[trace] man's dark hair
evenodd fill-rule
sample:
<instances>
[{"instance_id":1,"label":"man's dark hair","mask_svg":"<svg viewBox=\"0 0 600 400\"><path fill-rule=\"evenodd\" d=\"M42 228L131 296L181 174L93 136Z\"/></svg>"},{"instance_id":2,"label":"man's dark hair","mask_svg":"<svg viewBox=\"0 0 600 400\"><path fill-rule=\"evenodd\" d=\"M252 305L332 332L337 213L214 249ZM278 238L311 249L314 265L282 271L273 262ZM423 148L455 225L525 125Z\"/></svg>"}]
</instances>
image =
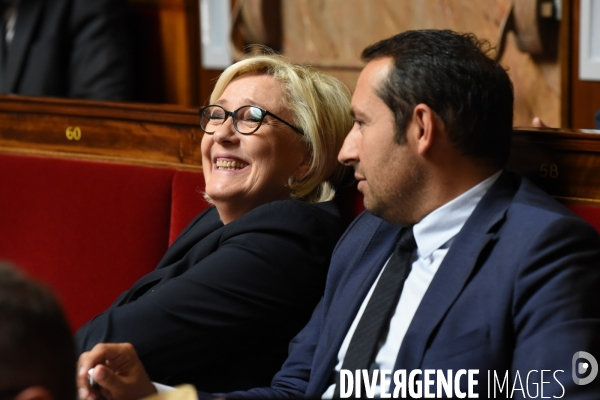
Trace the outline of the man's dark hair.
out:
<instances>
[{"instance_id":1,"label":"man's dark hair","mask_svg":"<svg viewBox=\"0 0 600 400\"><path fill-rule=\"evenodd\" d=\"M394 62L387 78L378 89L378 95L394 113L396 124L396 142L403 145L406 140L405 130L416 105L424 103L436 112L445 124L450 140L462 154L498 167L505 165L509 155L513 120L513 87L506 71L487 55L492 49L488 41L480 41L472 34L461 34L448 30L417 30L407 31L369 46L362 53L363 60L367 62L381 57L392 57Z\"/></svg>"},{"instance_id":2,"label":"man's dark hair","mask_svg":"<svg viewBox=\"0 0 600 400\"><path fill-rule=\"evenodd\" d=\"M0 399L11 399L24 389L34 386L41 386L47 389L56 400L71 400L76 399L75 372L77 359L70 329L64 314L56 298L50 289L29 279L6 263L0 263Z\"/></svg>"}]
</instances>

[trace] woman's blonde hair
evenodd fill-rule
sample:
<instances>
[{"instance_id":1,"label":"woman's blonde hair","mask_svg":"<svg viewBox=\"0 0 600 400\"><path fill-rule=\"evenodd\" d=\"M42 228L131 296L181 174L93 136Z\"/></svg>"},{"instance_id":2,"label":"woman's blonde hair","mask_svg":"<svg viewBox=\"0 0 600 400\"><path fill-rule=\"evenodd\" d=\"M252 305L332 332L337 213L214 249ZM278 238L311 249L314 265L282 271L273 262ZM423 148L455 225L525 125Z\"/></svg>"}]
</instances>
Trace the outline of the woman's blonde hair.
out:
<instances>
[{"instance_id":1,"label":"woman's blonde hair","mask_svg":"<svg viewBox=\"0 0 600 400\"><path fill-rule=\"evenodd\" d=\"M352 118L350 112L349 90L339 81L310 67L290 63L283 56L272 54L251 56L236 63L226 69L220 76L210 97L210 103L215 104L231 81L240 76L253 73L269 75L282 85L285 95L281 103L291 113L293 120L292 124L304 132L303 140L311 147L311 157L309 170L303 178L298 180L293 177L289 180L290 197L314 203L331 200L335 194L335 186L340 183L348 169L336 160L346 135L352 127Z\"/></svg>"}]
</instances>

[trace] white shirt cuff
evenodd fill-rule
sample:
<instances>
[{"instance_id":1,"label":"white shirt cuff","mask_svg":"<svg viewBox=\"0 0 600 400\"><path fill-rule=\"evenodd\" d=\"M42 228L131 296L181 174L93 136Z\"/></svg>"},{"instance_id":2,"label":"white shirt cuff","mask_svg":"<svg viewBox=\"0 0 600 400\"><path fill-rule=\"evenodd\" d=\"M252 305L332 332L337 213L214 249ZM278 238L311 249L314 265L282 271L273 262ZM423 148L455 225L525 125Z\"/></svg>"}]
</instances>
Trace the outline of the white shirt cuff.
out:
<instances>
[{"instance_id":1,"label":"white shirt cuff","mask_svg":"<svg viewBox=\"0 0 600 400\"><path fill-rule=\"evenodd\" d=\"M175 390L175 389L176 388L172 387L158 383L152 382L152 383L157 391L157 393L164 393Z\"/></svg>"}]
</instances>

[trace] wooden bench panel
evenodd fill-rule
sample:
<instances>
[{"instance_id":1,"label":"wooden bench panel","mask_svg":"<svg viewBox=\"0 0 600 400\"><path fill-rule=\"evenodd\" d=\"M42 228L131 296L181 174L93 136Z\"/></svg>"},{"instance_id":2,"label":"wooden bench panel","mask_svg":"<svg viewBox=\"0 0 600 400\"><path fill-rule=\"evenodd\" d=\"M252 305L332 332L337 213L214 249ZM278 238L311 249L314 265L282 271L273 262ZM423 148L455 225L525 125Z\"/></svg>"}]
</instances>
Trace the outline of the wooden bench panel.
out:
<instances>
[{"instance_id":1,"label":"wooden bench panel","mask_svg":"<svg viewBox=\"0 0 600 400\"><path fill-rule=\"evenodd\" d=\"M574 130L540 129L515 129L511 154L507 168L526 176L548 193L567 204L596 204L600 207L600 132Z\"/></svg>"},{"instance_id":2,"label":"wooden bench panel","mask_svg":"<svg viewBox=\"0 0 600 400\"><path fill-rule=\"evenodd\" d=\"M67 155L73 158L92 156L119 161L170 166L180 169L190 169L201 170L200 144L202 135L196 110L167 105L151 105L124 103L26 97L21 96L0 96L0 152L28 152L49 155Z\"/></svg>"}]
</instances>

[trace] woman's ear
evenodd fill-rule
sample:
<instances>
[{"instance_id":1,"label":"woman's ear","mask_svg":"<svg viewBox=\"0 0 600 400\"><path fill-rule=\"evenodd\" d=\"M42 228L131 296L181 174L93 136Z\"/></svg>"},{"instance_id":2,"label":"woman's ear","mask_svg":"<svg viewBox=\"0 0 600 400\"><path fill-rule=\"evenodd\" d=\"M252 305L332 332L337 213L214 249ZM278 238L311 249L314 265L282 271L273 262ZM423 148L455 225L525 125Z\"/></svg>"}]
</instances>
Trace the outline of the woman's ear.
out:
<instances>
[{"instance_id":1,"label":"woman's ear","mask_svg":"<svg viewBox=\"0 0 600 400\"><path fill-rule=\"evenodd\" d=\"M297 182L305 178L307 174L310 169L313 155L311 146L305 144L304 146L305 148L303 152L303 157L299 165L298 165L294 174L294 178Z\"/></svg>"}]
</instances>

